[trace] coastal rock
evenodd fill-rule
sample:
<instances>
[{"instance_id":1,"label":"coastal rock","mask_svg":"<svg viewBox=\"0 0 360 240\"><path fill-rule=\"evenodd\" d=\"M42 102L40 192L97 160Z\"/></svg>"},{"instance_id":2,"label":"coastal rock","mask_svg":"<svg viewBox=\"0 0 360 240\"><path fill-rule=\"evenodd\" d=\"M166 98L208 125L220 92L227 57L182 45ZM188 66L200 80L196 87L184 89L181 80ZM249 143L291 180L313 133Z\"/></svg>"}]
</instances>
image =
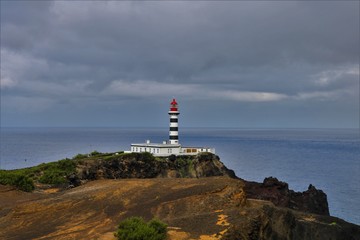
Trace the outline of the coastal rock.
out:
<instances>
[{"instance_id":1,"label":"coastal rock","mask_svg":"<svg viewBox=\"0 0 360 240\"><path fill-rule=\"evenodd\" d=\"M220 160L220 159L217 155L211 154L199 154L201 155L197 155L193 162L195 171L196 173L196 177L204 177L217 176L221 176L225 175L230 177L232 178L236 178L236 176L233 170L228 169Z\"/></svg>"},{"instance_id":2,"label":"coastal rock","mask_svg":"<svg viewBox=\"0 0 360 240\"><path fill-rule=\"evenodd\" d=\"M279 181L278 179L273 177L269 177L264 179L263 183L251 182L245 181L245 190L249 198L259 199L271 201L273 203L277 206L290 208L296 210L313 213L324 215L329 215L329 210L328 206L327 197L325 193L321 190L316 189L313 185L310 184L308 190L303 192L296 192L292 190L289 190L287 183Z\"/></svg>"},{"instance_id":3,"label":"coastal rock","mask_svg":"<svg viewBox=\"0 0 360 240\"><path fill-rule=\"evenodd\" d=\"M223 176L227 176L232 178L236 178L234 171L228 169L220 160L218 156L210 153L205 153L194 156L176 156L172 155L167 158L155 158L150 154L146 153L142 154L134 153L132 154L124 154L107 160L103 159L84 161L77 166L77 171L75 179L79 179L84 182L89 180L106 179L140 178L152 178L161 177L172 178L191 177L189 178L198 177ZM68 180L73 182L74 177Z\"/></svg>"},{"instance_id":4,"label":"coastal rock","mask_svg":"<svg viewBox=\"0 0 360 240\"><path fill-rule=\"evenodd\" d=\"M224 240L232 240L236 239L247 240L256 240L261 239L265 240L270 239L289 239L293 240L314 239L345 240L352 240L359 239L360 235L360 227L354 224L350 224L340 219L332 217L311 214L307 214L283 208L279 208L268 205L264 205L259 211L257 216L256 214L250 215L249 219L245 223L232 225L222 238Z\"/></svg>"}]
</instances>

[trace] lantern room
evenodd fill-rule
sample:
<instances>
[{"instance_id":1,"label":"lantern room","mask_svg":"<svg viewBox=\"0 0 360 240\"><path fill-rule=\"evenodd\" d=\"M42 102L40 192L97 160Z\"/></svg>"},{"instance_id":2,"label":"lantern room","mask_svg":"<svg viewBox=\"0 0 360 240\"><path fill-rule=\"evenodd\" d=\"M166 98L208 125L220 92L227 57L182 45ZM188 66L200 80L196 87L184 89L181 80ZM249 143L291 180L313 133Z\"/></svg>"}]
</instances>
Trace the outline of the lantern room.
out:
<instances>
[{"instance_id":1,"label":"lantern room","mask_svg":"<svg viewBox=\"0 0 360 240\"><path fill-rule=\"evenodd\" d=\"M175 97L170 104L170 111L178 111L178 102L177 104Z\"/></svg>"}]
</instances>

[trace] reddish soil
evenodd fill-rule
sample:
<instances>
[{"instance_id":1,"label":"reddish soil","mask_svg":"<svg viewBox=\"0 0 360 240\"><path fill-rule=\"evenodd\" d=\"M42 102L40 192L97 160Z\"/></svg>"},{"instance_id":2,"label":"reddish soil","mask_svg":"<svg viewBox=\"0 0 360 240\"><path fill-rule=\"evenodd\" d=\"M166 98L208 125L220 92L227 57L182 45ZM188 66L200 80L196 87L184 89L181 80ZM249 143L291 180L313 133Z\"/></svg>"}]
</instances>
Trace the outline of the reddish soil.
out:
<instances>
[{"instance_id":1,"label":"reddish soil","mask_svg":"<svg viewBox=\"0 0 360 240\"><path fill-rule=\"evenodd\" d=\"M54 189L43 191L38 190L32 193L25 193L6 186L0 186L0 239L100 239L107 240L114 239L113 235L119 222L131 216L141 216L147 220L156 217L168 224L168 231L169 239L179 240L184 239L196 239L209 240L222 238L227 239L360 239L360 227L337 218L276 207L269 201L246 199L245 185L242 180L225 177L209 177L207 178L171 178L104 180L91 181L81 186L68 190L58 192Z\"/></svg>"},{"instance_id":2,"label":"reddish soil","mask_svg":"<svg viewBox=\"0 0 360 240\"><path fill-rule=\"evenodd\" d=\"M24 193L5 186L0 186L0 239L114 239L113 234L118 223L125 218L132 216L141 216L147 219L158 217L169 225L169 234L171 239L212 239L218 234L225 230L229 225L226 212L231 211L237 197L240 205L243 182L225 177L211 177L213 178L187 179L160 179L98 180L70 190L52 193L44 192Z\"/></svg>"}]
</instances>

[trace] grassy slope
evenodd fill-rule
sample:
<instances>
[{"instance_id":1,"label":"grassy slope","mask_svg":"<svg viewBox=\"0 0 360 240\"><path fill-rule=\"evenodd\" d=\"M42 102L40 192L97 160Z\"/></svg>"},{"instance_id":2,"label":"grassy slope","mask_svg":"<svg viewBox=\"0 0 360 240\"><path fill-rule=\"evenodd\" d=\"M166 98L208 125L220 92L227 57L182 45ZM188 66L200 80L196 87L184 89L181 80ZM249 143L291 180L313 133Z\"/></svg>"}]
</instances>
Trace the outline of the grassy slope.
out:
<instances>
[{"instance_id":1,"label":"grassy slope","mask_svg":"<svg viewBox=\"0 0 360 240\"><path fill-rule=\"evenodd\" d=\"M36 183L41 183L45 184L58 185L63 184L67 182L67 176L68 176L76 171L76 166L84 160L95 160L99 158L106 159L110 159L116 155L113 153L100 153L95 151L90 154L79 154L75 156L71 159L65 159L54 162L47 163L43 163L37 166L27 168L11 170L0 170L0 184L14 186L23 191L30 191L34 190Z\"/></svg>"},{"instance_id":2,"label":"grassy slope","mask_svg":"<svg viewBox=\"0 0 360 240\"><path fill-rule=\"evenodd\" d=\"M139 155L140 159L148 161L165 161L164 158L155 157L148 153L125 153L121 152L115 153L102 153L94 151L89 154L78 154L71 159L65 159L54 162L47 163L43 163L37 166L22 169L8 170L0 170L0 184L14 186L20 190L30 192L34 190L36 185L41 184L47 184L55 186L60 186L68 183L68 176L76 172L77 165L81 164L85 161L109 160L125 158L124 156L137 158L134 155ZM179 171L181 177L187 177L187 173L193 170L192 162L190 158L177 158L176 162L176 167Z\"/></svg>"}]
</instances>

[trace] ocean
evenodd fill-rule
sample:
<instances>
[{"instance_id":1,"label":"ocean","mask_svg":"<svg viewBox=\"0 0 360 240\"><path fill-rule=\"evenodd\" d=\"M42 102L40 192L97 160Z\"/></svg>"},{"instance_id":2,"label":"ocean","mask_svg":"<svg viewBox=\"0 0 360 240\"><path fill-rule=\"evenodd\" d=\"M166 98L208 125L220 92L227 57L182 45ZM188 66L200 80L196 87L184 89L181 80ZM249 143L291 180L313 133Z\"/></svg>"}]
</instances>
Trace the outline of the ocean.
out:
<instances>
[{"instance_id":1,"label":"ocean","mask_svg":"<svg viewBox=\"0 0 360 240\"><path fill-rule=\"evenodd\" d=\"M309 184L313 184L316 188L321 189L327 194L330 210L330 214L356 224L360 225L360 140L359 129L253 129L181 128L179 132L180 143L184 146L197 146L214 147L222 162L229 168L234 170L237 176L247 180L262 182L265 177L273 176L288 183L290 188L299 191L306 191ZM133 128L129 129L113 128L1 128L0 141L0 169L12 169L28 167L42 163L72 157L79 153L88 153L95 150L102 152L112 152L130 149L130 143L141 143L148 139L154 142L161 142L168 139L168 128Z\"/></svg>"}]
</instances>

